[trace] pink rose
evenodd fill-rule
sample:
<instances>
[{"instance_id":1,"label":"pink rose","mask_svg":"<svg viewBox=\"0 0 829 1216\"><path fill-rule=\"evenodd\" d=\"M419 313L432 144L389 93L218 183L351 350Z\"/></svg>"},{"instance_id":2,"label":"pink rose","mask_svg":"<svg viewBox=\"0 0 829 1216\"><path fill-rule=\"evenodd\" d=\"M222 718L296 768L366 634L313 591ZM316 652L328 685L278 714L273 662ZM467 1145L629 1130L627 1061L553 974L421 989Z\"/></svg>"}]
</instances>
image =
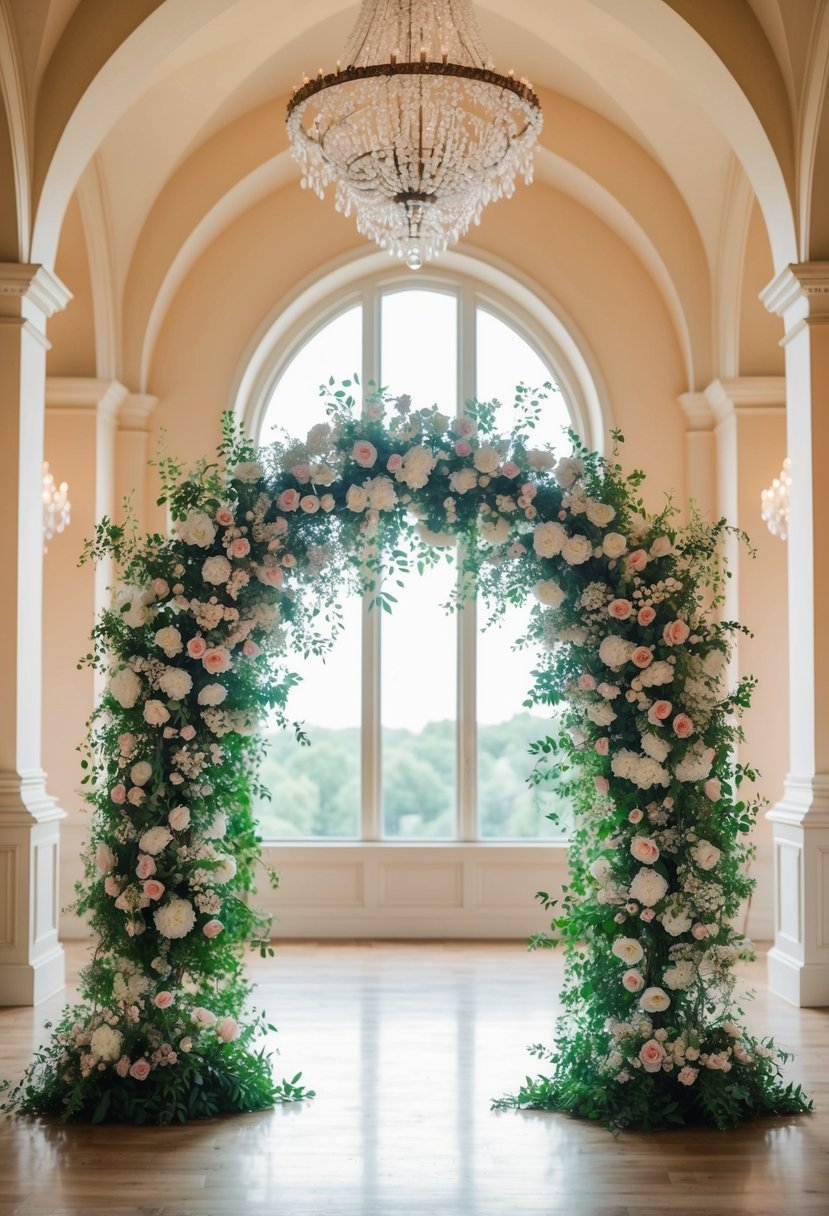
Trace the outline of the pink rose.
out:
<instances>
[{"instance_id":1,"label":"pink rose","mask_svg":"<svg viewBox=\"0 0 829 1216\"><path fill-rule=\"evenodd\" d=\"M213 647L206 650L202 658L202 664L205 670L211 674L217 674L225 672L229 670L231 665L231 653L224 647Z\"/></svg>"},{"instance_id":2,"label":"pink rose","mask_svg":"<svg viewBox=\"0 0 829 1216\"><path fill-rule=\"evenodd\" d=\"M296 489L286 489L279 495L278 504L281 510L290 512L296 510L299 504L301 496Z\"/></svg>"},{"instance_id":3,"label":"pink rose","mask_svg":"<svg viewBox=\"0 0 829 1216\"><path fill-rule=\"evenodd\" d=\"M628 819L630 823L635 824L639 823L643 818L643 812L638 808L634 808L629 812Z\"/></svg>"},{"instance_id":4,"label":"pink rose","mask_svg":"<svg viewBox=\"0 0 829 1216\"><path fill-rule=\"evenodd\" d=\"M597 793L601 795L608 793L609 789L609 783L608 779L602 776L596 776L594 779L594 786Z\"/></svg>"},{"instance_id":5,"label":"pink rose","mask_svg":"<svg viewBox=\"0 0 829 1216\"><path fill-rule=\"evenodd\" d=\"M610 603L607 610L610 617L617 620L626 620L632 615L632 605L629 600L621 598L617 598Z\"/></svg>"},{"instance_id":6,"label":"pink rose","mask_svg":"<svg viewBox=\"0 0 829 1216\"><path fill-rule=\"evenodd\" d=\"M192 1049L193 1044L191 1036L186 1036L179 1042L179 1050L185 1053L189 1053Z\"/></svg>"},{"instance_id":7,"label":"pink rose","mask_svg":"<svg viewBox=\"0 0 829 1216\"><path fill-rule=\"evenodd\" d=\"M267 566L258 568L257 575L259 581L268 586L277 587L281 587L284 581L284 576L282 570L277 566Z\"/></svg>"},{"instance_id":8,"label":"pink rose","mask_svg":"<svg viewBox=\"0 0 829 1216\"><path fill-rule=\"evenodd\" d=\"M637 620L640 625L644 627L649 626L654 620L656 616L655 609L649 605L645 605L639 609L637 616Z\"/></svg>"},{"instance_id":9,"label":"pink rose","mask_svg":"<svg viewBox=\"0 0 829 1216\"><path fill-rule=\"evenodd\" d=\"M646 922L649 922L653 920L656 914L653 908L649 907L645 907L640 914L640 919Z\"/></svg>"},{"instance_id":10,"label":"pink rose","mask_svg":"<svg viewBox=\"0 0 829 1216\"><path fill-rule=\"evenodd\" d=\"M216 1027L216 1032L218 1036L223 1042L228 1043L234 1041L238 1035L238 1023L233 1017L227 1016L220 1021Z\"/></svg>"},{"instance_id":11,"label":"pink rose","mask_svg":"<svg viewBox=\"0 0 829 1216\"><path fill-rule=\"evenodd\" d=\"M277 517L273 522L272 526L276 535L283 535L287 534L288 528L288 521L283 517Z\"/></svg>"},{"instance_id":12,"label":"pink rose","mask_svg":"<svg viewBox=\"0 0 829 1216\"><path fill-rule=\"evenodd\" d=\"M105 893L112 898L117 897L120 893L122 883L121 879L113 875L109 875L105 878L104 885Z\"/></svg>"},{"instance_id":13,"label":"pink rose","mask_svg":"<svg viewBox=\"0 0 829 1216\"><path fill-rule=\"evenodd\" d=\"M524 483L520 488L522 496L532 502L538 491L537 486L532 483Z\"/></svg>"},{"instance_id":14,"label":"pink rose","mask_svg":"<svg viewBox=\"0 0 829 1216\"><path fill-rule=\"evenodd\" d=\"M296 566L297 560L294 554L290 553L285 553L281 559L282 566L286 568L292 568Z\"/></svg>"},{"instance_id":15,"label":"pink rose","mask_svg":"<svg viewBox=\"0 0 829 1216\"><path fill-rule=\"evenodd\" d=\"M648 837L638 835L633 837L630 846L630 851L635 859L645 864L654 864L660 855L660 849L653 840Z\"/></svg>"},{"instance_id":16,"label":"pink rose","mask_svg":"<svg viewBox=\"0 0 829 1216\"><path fill-rule=\"evenodd\" d=\"M594 746L597 754L603 756L607 756L609 752L609 740L605 737L601 737L596 742Z\"/></svg>"},{"instance_id":17,"label":"pink rose","mask_svg":"<svg viewBox=\"0 0 829 1216\"><path fill-rule=\"evenodd\" d=\"M169 585L165 579L161 578L155 578L151 585L153 593L159 598L165 598L169 593Z\"/></svg>"},{"instance_id":18,"label":"pink rose","mask_svg":"<svg viewBox=\"0 0 829 1216\"><path fill-rule=\"evenodd\" d=\"M243 643L243 654L249 658L256 658L260 653L260 648L258 644L249 639Z\"/></svg>"},{"instance_id":19,"label":"pink rose","mask_svg":"<svg viewBox=\"0 0 829 1216\"><path fill-rule=\"evenodd\" d=\"M584 673L579 678L578 682L580 690L587 691L592 691L596 686L596 681L592 674L588 673Z\"/></svg>"},{"instance_id":20,"label":"pink rose","mask_svg":"<svg viewBox=\"0 0 829 1216\"><path fill-rule=\"evenodd\" d=\"M353 446L351 455L354 462L363 468L371 468L375 463L377 459L377 451L373 444L365 440L357 440Z\"/></svg>"},{"instance_id":21,"label":"pink rose","mask_svg":"<svg viewBox=\"0 0 829 1216\"><path fill-rule=\"evenodd\" d=\"M164 727L162 734L164 739L171 739L177 737L178 732L175 728L171 727Z\"/></svg>"},{"instance_id":22,"label":"pink rose","mask_svg":"<svg viewBox=\"0 0 829 1216\"><path fill-rule=\"evenodd\" d=\"M394 473L402 468L403 460L402 455L395 453L393 453L388 459L386 466L387 470Z\"/></svg>"},{"instance_id":23,"label":"pink rose","mask_svg":"<svg viewBox=\"0 0 829 1216\"><path fill-rule=\"evenodd\" d=\"M170 811L168 815L168 821L171 828L175 831L183 831L190 825L190 810L185 806L177 806Z\"/></svg>"},{"instance_id":24,"label":"pink rose","mask_svg":"<svg viewBox=\"0 0 829 1216\"><path fill-rule=\"evenodd\" d=\"M718 801L721 796L721 783L718 777L711 777L704 783L703 790L706 796L712 801Z\"/></svg>"},{"instance_id":25,"label":"pink rose","mask_svg":"<svg viewBox=\"0 0 829 1216\"><path fill-rule=\"evenodd\" d=\"M146 1058L142 1057L135 1061L129 1069L129 1075L139 1081L145 1080L151 1071L151 1067Z\"/></svg>"},{"instance_id":26,"label":"pink rose","mask_svg":"<svg viewBox=\"0 0 829 1216\"><path fill-rule=\"evenodd\" d=\"M643 1044L638 1054L643 1067L646 1072L653 1073L660 1071L665 1054L663 1047L657 1040L652 1038Z\"/></svg>"},{"instance_id":27,"label":"pink rose","mask_svg":"<svg viewBox=\"0 0 829 1216\"><path fill-rule=\"evenodd\" d=\"M230 527L234 522L234 516L232 511L226 507L221 507L216 514L216 522L223 527Z\"/></svg>"},{"instance_id":28,"label":"pink rose","mask_svg":"<svg viewBox=\"0 0 829 1216\"><path fill-rule=\"evenodd\" d=\"M635 993L641 991L644 987L644 979L641 973L635 969L629 969L622 975L622 984L627 991Z\"/></svg>"},{"instance_id":29,"label":"pink rose","mask_svg":"<svg viewBox=\"0 0 829 1216\"><path fill-rule=\"evenodd\" d=\"M140 786L133 786L129 791L127 795L127 799L130 804L134 806L140 806L145 797L145 791Z\"/></svg>"},{"instance_id":30,"label":"pink rose","mask_svg":"<svg viewBox=\"0 0 829 1216\"><path fill-rule=\"evenodd\" d=\"M209 939L214 938L222 932L224 928L223 923L217 919L211 919L203 925L202 933Z\"/></svg>"},{"instance_id":31,"label":"pink rose","mask_svg":"<svg viewBox=\"0 0 829 1216\"><path fill-rule=\"evenodd\" d=\"M141 880L149 878L156 873L156 863L153 857L146 854L139 854L139 858L136 867L136 875Z\"/></svg>"},{"instance_id":32,"label":"pink rose","mask_svg":"<svg viewBox=\"0 0 829 1216\"><path fill-rule=\"evenodd\" d=\"M467 440L458 440L455 445L454 449L457 456L461 458L465 458L469 456L472 450L471 446Z\"/></svg>"},{"instance_id":33,"label":"pink rose","mask_svg":"<svg viewBox=\"0 0 829 1216\"><path fill-rule=\"evenodd\" d=\"M690 634L690 628L686 622L679 619L677 619L666 624L663 630L663 640L668 645L680 645L685 643Z\"/></svg>"},{"instance_id":34,"label":"pink rose","mask_svg":"<svg viewBox=\"0 0 829 1216\"><path fill-rule=\"evenodd\" d=\"M157 993L154 999L154 1003L158 1009L163 1009L169 1008L172 1005L174 1000L173 995L171 992L165 990Z\"/></svg>"},{"instance_id":35,"label":"pink rose","mask_svg":"<svg viewBox=\"0 0 829 1216\"><path fill-rule=\"evenodd\" d=\"M677 1081L686 1086L692 1085L695 1081L698 1075L698 1069L686 1065L681 1069L677 1075Z\"/></svg>"},{"instance_id":36,"label":"pink rose","mask_svg":"<svg viewBox=\"0 0 829 1216\"><path fill-rule=\"evenodd\" d=\"M320 499L315 495L304 495L300 502L300 507L303 512L309 514L313 514L317 512L320 506Z\"/></svg>"},{"instance_id":37,"label":"pink rose","mask_svg":"<svg viewBox=\"0 0 829 1216\"><path fill-rule=\"evenodd\" d=\"M708 936L708 932L706 926L698 922L693 925L691 930L692 934L696 940L703 940Z\"/></svg>"},{"instance_id":38,"label":"pink rose","mask_svg":"<svg viewBox=\"0 0 829 1216\"><path fill-rule=\"evenodd\" d=\"M325 512L329 512L335 507L335 500L332 494L328 493L321 497L320 502L321 507Z\"/></svg>"},{"instance_id":39,"label":"pink rose","mask_svg":"<svg viewBox=\"0 0 829 1216\"><path fill-rule=\"evenodd\" d=\"M136 742L135 736L130 732L124 732L119 737L118 742L120 754L125 757L129 756L135 748Z\"/></svg>"},{"instance_id":40,"label":"pink rose","mask_svg":"<svg viewBox=\"0 0 829 1216\"><path fill-rule=\"evenodd\" d=\"M657 700L651 706L648 712L648 722L653 725L658 725L664 722L670 715L672 711L672 702L665 700Z\"/></svg>"},{"instance_id":41,"label":"pink rose","mask_svg":"<svg viewBox=\"0 0 829 1216\"><path fill-rule=\"evenodd\" d=\"M143 893L151 900L159 900L165 891L165 885L156 879L151 878L143 883Z\"/></svg>"},{"instance_id":42,"label":"pink rose","mask_svg":"<svg viewBox=\"0 0 829 1216\"><path fill-rule=\"evenodd\" d=\"M643 669L650 665L653 659L652 651L646 647L637 647L630 656L632 661L638 668Z\"/></svg>"},{"instance_id":43,"label":"pink rose","mask_svg":"<svg viewBox=\"0 0 829 1216\"><path fill-rule=\"evenodd\" d=\"M196 660L201 659L204 655L207 649L207 644L205 640L201 635L197 635L188 641L187 646L187 652L189 657Z\"/></svg>"},{"instance_id":44,"label":"pink rose","mask_svg":"<svg viewBox=\"0 0 829 1216\"><path fill-rule=\"evenodd\" d=\"M229 556L236 559L240 559L246 557L250 552L250 543L245 537L240 537L233 540L228 547L228 552Z\"/></svg>"},{"instance_id":45,"label":"pink rose","mask_svg":"<svg viewBox=\"0 0 829 1216\"><path fill-rule=\"evenodd\" d=\"M692 734L694 729L692 719L686 714L680 712L673 720L673 732L680 738L687 738Z\"/></svg>"},{"instance_id":46,"label":"pink rose","mask_svg":"<svg viewBox=\"0 0 829 1216\"><path fill-rule=\"evenodd\" d=\"M469 437L475 434L476 428L475 422L471 419L467 417L459 417L453 421L452 428L457 435L461 437Z\"/></svg>"},{"instance_id":47,"label":"pink rose","mask_svg":"<svg viewBox=\"0 0 829 1216\"><path fill-rule=\"evenodd\" d=\"M308 483L310 480L310 469L308 465L304 464L297 464L291 468L291 474L301 483Z\"/></svg>"},{"instance_id":48,"label":"pink rose","mask_svg":"<svg viewBox=\"0 0 829 1216\"><path fill-rule=\"evenodd\" d=\"M501 472L503 476L509 479L514 479L520 472L518 465L511 461L506 461L502 467Z\"/></svg>"},{"instance_id":49,"label":"pink rose","mask_svg":"<svg viewBox=\"0 0 829 1216\"><path fill-rule=\"evenodd\" d=\"M629 571L640 572L644 569L648 562L648 555L646 551L640 548L627 555L624 560Z\"/></svg>"},{"instance_id":50,"label":"pink rose","mask_svg":"<svg viewBox=\"0 0 829 1216\"><path fill-rule=\"evenodd\" d=\"M180 733L180 737L186 741L192 740L196 734L196 730L194 726L189 724L181 729Z\"/></svg>"},{"instance_id":51,"label":"pink rose","mask_svg":"<svg viewBox=\"0 0 829 1216\"><path fill-rule=\"evenodd\" d=\"M126 788L124 783L120 782L112 788L110 796L113 803L117 805L123 805L126 800Z\"/></svg>"}]
</instances>

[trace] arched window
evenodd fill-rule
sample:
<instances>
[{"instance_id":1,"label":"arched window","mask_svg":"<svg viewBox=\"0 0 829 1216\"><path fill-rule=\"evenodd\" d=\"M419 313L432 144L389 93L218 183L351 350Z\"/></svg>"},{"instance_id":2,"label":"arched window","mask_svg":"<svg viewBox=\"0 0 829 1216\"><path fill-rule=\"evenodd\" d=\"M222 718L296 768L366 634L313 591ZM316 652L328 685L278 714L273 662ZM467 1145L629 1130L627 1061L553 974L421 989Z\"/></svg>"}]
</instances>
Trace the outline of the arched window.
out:
<instances>
[{"instance_id":1,"label":"arched window","mask_svg":"<svg viewBox=\"0 0 829 1216\"><path fill-rule=\"evenodd\" d=\"M272 733L263 778L274 797L260 809L265 839L435 842L552 839L557 832L545 814L557 796L552 786L532 790L525 781L531 766L528 743L549 730L549 711L525 706L534 658L532 649L515 649L530 610L512 606L493 628L486 628L486 606L469 602L457 615L444 611L458 572L453 553L447 551L435 566L410 575L404 587L392 589L397 601L390 615L368 611L356 596L342 604L345 626L327 659L291 660L303 681L291 696L288 715L304 722L313 745L302 748L289 733ZM462 412L465 399L498 400L498 430L511 430L515 385L552 384L535 430L539 442L563 447L565 429L580 422L537 327L495 295L464 279L446 276L377 276L362 283L285 344L274 363L258 415L258 438L265 443L278 431L300 439L325 416L319 382L358 376L411 395L415 406L435 404L450 417Z\"/></svg>"}]
</instances>

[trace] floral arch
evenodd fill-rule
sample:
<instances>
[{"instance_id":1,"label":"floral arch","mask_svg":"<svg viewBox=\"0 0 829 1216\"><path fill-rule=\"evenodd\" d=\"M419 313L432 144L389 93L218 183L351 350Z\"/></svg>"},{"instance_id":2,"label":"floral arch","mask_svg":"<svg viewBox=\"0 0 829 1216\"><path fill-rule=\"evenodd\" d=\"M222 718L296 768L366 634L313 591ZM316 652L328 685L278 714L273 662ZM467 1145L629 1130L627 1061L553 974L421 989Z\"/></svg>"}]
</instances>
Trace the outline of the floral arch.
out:
<instances>
[{"instance_id":1,"label":"floral arch","mask_svg":"<svg viewBox=\"0 0 829 1216\"><path fill-rule=\"evenodd\" d=\"M257 719L265 706L284 714L293 678L285 665L291 650L324 649L336 625L339 590L347 580L371 593L378 611L392 610L390 582L408 572L401 534L418 538L418 564L437 561L440 548L456 541L464 573L495 606L531 596L536 600L528 641L539 649L534 698L552 706L566 697L565 734L536 744L539 781L551 764L564 771L577 826L571 842L571 879L548 938L566 943L565 1013L552 1049L533 1048L551 1068L504 1103L567 1110L618 1126L657 1127L694 1120L725 1126L757 1113L807 1110L801 1091L780 1081L781 1055L740 1028L732 966L747 947L731 923L751 884L741 871L755 807L736 793L746 770L734 765L730 750L752 681L728 693L722 681L730 636L739 626L718 621L723 523L678 525L672 507L649 517L639 497L640 476L579 446L562 459L532 443L541 396L517 389L516 426L508 436L493 433L493 405L470 402L459 419L375 396L360 415L349 383L330 391L328 417L300 445L257 449L227 421L219 462L184 471L170 458L160 465L175 534L141 538L104 520L88 556L113 555L123 578L117 603L102 615L88 660L108 673L107 690L93 720L85 769L93 824L79 909L89 914L98 945L83 981L83 1003L65 1015L6 1106L79 1118L161 1122L262 1107L303 1096L298 1078L275 1085L268 1059L254 1047L261 1021L242 1013L249 991L241 959L246 945L267 951L267 926L249 905L259 845L250 803L256 788Z\"/></svg>"}]
</instances>

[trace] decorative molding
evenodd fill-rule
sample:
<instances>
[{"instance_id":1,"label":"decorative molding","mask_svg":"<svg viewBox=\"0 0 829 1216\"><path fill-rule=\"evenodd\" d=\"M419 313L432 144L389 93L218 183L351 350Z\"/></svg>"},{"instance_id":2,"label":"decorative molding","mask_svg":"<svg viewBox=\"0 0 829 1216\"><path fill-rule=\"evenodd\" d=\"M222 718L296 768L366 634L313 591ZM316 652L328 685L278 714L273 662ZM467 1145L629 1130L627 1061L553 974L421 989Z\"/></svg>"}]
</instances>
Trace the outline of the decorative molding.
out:
<instances>
[{"instance_id":1,"label":"decorative molding","mask_svg":"<svg viewBox=\"0 0 829 1216\"><path fill-rule=\"evenodd\" d=\"M685 415L687 432L709 432L714 429L716 418L705 392L688 392L680 395L677 399Z\"/></svg>"},{"instance_id":2,"label":"decorative molding","mask_svg":"<svg viewBox=\"0 0 829 1216\"><path fill-rule=\"evenodd\" d=\"M11 772L0 772L0 822L4 827L13 826L31 827L33 823L45 823L64 819L67 815L59 806L54 798L46 792L46 775L41 769L23 773Z\"/></svg>"},{"instance_id":3,"label":"decorative molding","mask_svg":"<svg viewBox=\"0 0 829 1216\"><path fill-rule=\"evenodd\" d=\"M15 949L18 945L18 927L17 918L18 892L19 844L0 846L0 949Z\"/></svg>"},{"instance_id":4,"label":"decorative molding","mask_svg":"<svg viewBox=\"0 0 829 1216\"><path fill-rule=\"evenodd\" d=\"M77 193L88 256L92 293L93 319L95 336L96 373L106 379L116 377L120 362L120 299L115 282L111 211L99 154L95 153L78 182Z\"/></svg>"},{"instance_id":5,"label":"decorative molding","mask_svg":"<svg viewBox=\"0 0 829 1216\"><path fill-rule=\"evenodd\" d=\"M753 377L737 377L729 379L712 381L703 394L709 404L717 424L736 414L783 412L786 406L786 389L785 376L757 376Z\"/></svg>"},{"instance_id":6,"label":"decorative molding","mask_svg":"<svg viewBox=\"0 0 829 1216\"><path fill-rule=\"evenodd\" d=\"M30 256L32 218L31 209L32 172L31 157L32 147L31 112L26 85L26 74L22 64L11 6L8 0L0 0L0 93L4 101L8 124L9 141L12 155L18 247L17 252L20 257Z\"/></svg>"},{"instance_id":7,"label":"decorative molding","mask_svg":"<svg viewBox=\"0 0 829 1216\"><path fill-rule=\"evenodd\" d=\"M829 774L815 774L811 776L801 776L790 774L785 779L783 797L765 816L769 822L805 828L829 829Z\"/></svg>"},{"instance_id":8,"label":"decorative molding","mask_svg":"<svg viewBox=\"0 0 829 1216\"><path fill-rule=\"evenodd\" d=\"M46 383L45 403L47 410L94 412L98 417L115 419L120 416L121 407L129 396L128 389L118 381L84 377L48 377Z\"/></svg>"},{"instance_id":9,"label":"decorative molding","mask_svg":"<svg viewBox=\"0 0 829 1216\"><path fill-rule=\"evenodd\" d=\"M43 265L15 263L0 263L0 297L14 297L31 302L47 319L65 308L74 296L57 276Z\"/></svg>"},{"instance_id":10,"label":"decorative molding","mask_svg":"<svg viewBox=\"0 0 829 1216\"><path fill-rule=\"evenodd\" d=\"M158 397L150 394L140 393L129 393L123 400L118 413L118 431L123 432L147 432L149 420L159 401Z\"/></svg>"},{"instance_id":11,"label":"decorative molding","mask_svg":"<svg viewBox=\"0 0 829 1216\"><path fill-rule=\"evenodd\" d=\"M760 293L760 298L767 310L785 319L788 327L790 323L794 326L798 322L808 320L823 322L829 321L829 262L805 262L786 266Z\"/></svg>"}]
</instances>

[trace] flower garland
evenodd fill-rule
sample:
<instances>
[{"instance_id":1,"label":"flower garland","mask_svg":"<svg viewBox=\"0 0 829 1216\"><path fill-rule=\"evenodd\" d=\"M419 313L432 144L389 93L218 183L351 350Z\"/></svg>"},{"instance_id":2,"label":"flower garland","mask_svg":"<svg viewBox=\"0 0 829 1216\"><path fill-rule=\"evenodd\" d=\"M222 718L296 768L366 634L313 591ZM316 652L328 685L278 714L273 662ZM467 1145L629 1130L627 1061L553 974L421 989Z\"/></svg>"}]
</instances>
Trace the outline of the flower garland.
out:
<instances>
[{"instance_id":1,"label":"flower garland","mask_svg":"<svg viewBox=\"0 0 829 1216\"><path fill-rule=\"evenodd\" d=\"M802 1092L779 1082L782 1054L737 1027L731 968L744 946L731 923L751 885L742 872L755 805L736 800L736 784L751 772L733 764L734 715L749 703L750 680L728 694L722 683L732 625L718 622L722 523L675 528L672 509L648 517L637 494L641 477L578 447L562 460L531 442L542 399L519 388L512 434L495 434L493 405L473 403L454 421L433 409L412 412L409 398L373 398L361 418L348 381L329 395L329 421L313 427L305 442L256 449L227 423L218 465L200 464L187 475L173 459L160 461L162 481L174 522L173 537L139 537L104 520L86 556L114 556L123 580L116 602L96 626L90 663L108 671L107 691L93 719L85 769L94 821L78 909L89 915L98 945L82 982L83 1004L67 1012L5 1107L65 1117L163 1122L233 1110L251 1110L307 1095L297 1077L275 1086L268 1058L252 1046L262 1019L240 1023L248 991L240 960L246 944L265 951L268 926L247 904L260 844L251 808L257 792L257 722L267 707L283 718L294 676L281 665L289 651L323 652L337 628L343 583L371 592L379 608L392 610L388 581L410 567L400 536L410 537L423 564L459 540L463 595L474 584L495 607L536 597L528 642L540 647L533 699L551 705L566 700L564 738L539 740L534 781L569 771L566 787L577 824L571 843L571 878L553 936L567 946L566 1010L553 1051L533 1048L555 1067L503 1104L570 1110L618 1125L660 1126L695 1118L722 1126L757 1112L807 1110Z\"/></svg>"}]
</instances>

